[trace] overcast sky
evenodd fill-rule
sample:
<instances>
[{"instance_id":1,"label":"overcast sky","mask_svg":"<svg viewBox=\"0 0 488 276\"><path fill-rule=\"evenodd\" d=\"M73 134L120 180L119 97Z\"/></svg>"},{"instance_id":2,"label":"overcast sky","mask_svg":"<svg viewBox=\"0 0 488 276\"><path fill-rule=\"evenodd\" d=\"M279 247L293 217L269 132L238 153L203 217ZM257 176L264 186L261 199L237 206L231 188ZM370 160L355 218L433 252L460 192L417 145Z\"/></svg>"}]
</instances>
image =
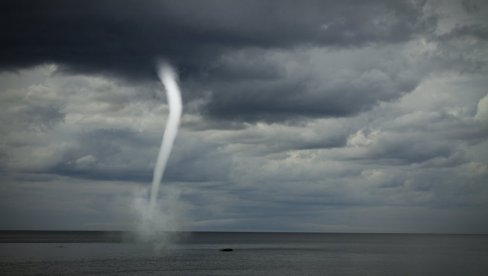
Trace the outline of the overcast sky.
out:
<instances>
[{"instance_id":1,"label":"overcast sky","mask_svg":"<svg viewBox=\"0 0 488 276\"><path fill-rule=\"evenodd\" d=\"M0 10L0 229L128 230L135 224L130 205L135 193L150 186L153 168L168 113L164 91L154 72L157 58L169 60L179 71L184 103L184 116L162 185L178 190L185 213L182 230L240 231L411 232L488 233L488 20L488 4L484 0L337 1L57 1L1 1Z\"/></svg>"}]
</instances>

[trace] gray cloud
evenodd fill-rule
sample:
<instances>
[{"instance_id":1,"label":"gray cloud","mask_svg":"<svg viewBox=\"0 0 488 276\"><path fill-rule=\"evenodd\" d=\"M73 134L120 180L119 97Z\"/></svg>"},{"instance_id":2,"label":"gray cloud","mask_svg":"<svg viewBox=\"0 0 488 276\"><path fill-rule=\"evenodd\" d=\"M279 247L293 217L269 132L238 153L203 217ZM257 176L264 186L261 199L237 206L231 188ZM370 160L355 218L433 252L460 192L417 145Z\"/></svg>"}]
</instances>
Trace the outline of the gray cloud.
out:
<instances>
[{"instance_id":1,"label":"gray cloud","mask_svg":"<svg viewBox=\"0 0 488 276\"><path fill-rule=\"evenodd\" d=\"M488 157L488 103L486 73L485 5L481 2L410 1L390 3L386 1L306 2L267 1L226 2L146 1L141 3L113 1L73 3L51 2L2 2L2 30L0 62L0 202L1 228L52 229L130 229L132 220L126 209L134 192L148 185L167 114L163 90L152 75L153 58L165 55L181 69L185 106L182 124L164 181L166 185L178 188L191 218L186 228L197 230L231 230L425 232L486 232Z\"/></svg>"}]
</instances>

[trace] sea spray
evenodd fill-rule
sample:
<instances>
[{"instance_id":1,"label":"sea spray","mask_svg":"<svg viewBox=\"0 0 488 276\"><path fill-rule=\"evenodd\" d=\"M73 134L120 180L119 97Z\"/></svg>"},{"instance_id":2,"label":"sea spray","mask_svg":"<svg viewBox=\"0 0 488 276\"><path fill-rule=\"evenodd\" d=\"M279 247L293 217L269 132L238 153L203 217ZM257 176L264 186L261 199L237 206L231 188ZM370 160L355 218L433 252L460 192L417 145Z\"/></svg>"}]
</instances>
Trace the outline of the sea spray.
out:
<instances>
[{"instance_id":1,"label":"sea spray","mask_svg":"<svg viewBox=\"0 0 488 276\"><path fill-rule=\"evenodd\" d=\"M135 232L137 241L145 243L151 243L158 254L168 247L182 235L178 232L184 224L185 205L179 200L180 194L179 189L175 187L163 186L161 189L161 197L156 202L155 206L149 205L147 189L142 189L135 191L133 205L136 217Z\"/></svg>"},{"instance_id":2,"label":"sea spray","mask_svg":"<svg viewBox=\"0 0 488 276\"><path fill-rule=\"evenodd\" d=\"M164 173L177 133L182 112L182 101L176 72L169 64L160 62L157 67L158 75L166 91L167 98L169 109L169 114L160 149L154 169L152 184L148 201L147 196L147 190L138 191L135 195L134 206L137 218L136 233L136 238L143 242L149 242L153 243L158 251L168 244L175 238L175 234L180 228L182 221L184 211L183 206L179 200L179 191L174 187L170 187L166 186L160 189L160 186ZM160 199L159 194L160 190L164 193Z\"/></svg>"}]
</instances>

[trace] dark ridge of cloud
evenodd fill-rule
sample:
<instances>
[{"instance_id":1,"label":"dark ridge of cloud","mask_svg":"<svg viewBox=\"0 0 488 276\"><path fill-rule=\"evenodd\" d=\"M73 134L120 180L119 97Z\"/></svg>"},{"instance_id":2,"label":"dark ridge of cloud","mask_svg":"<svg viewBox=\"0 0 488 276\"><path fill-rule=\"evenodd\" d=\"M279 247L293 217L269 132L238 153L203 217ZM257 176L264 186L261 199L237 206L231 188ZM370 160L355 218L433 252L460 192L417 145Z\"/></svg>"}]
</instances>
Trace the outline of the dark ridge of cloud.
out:
<instances>
[{"instance_id":1,"label":"dark ridge of cloud","mask_svg":"<svg viewBox=\"0 0 488 276\"><path fill-rule=\"evenodd\" d=\"M340 148L345 146L347 141L347 137L345 136L336 136L338 137L333 137L333 138L326 141L314 142L308 143L298 146L292 149L302 150L321 149Z\"/></svg>"},{"instance_id":2,"label":"dark ridge of cloud","mask_svg":"<svg viewBox=\"0 0 488 276\"><path fill-rule=\"evenodd\" d=\"M22 1L2 1L0 15L1 33L0 69L9 70L49 62L59 63L76 72L113 73L130 78L145 78L153 76L153 62L156 57L163 56L176 63L184 74L192 74L199 71L215 57L225 50L251 46L258 47L288 47L301 44L320 44L334 46L353 46L371 42L393 42L404 41L416 33L425 31L426 22L422 17L422 2L406 1L391 3L387 1L346 1L341 3L334 1L144 1Z\"/></svg>"},{"instance_id":3,"label":"dark ridge of cloud","mask_svg":"<svg viewBox=\"0 0 488 276\"><path fill-rule=\"evenodd\" d=\"M240 121L256 121L273 122L286 120L292 118L292 120L303 119L311 117L349 117L370 109L380 101L387 101L398 97L412 90L397 91L398 93L383 97L376 95L376 91L365 89L356 89L348 87L343 87L344 90L339 90L309 91L304 83L295 83L293 84L280 84L267 87L254 86L251 84L247 87L235 88L232 90L220 91L207 106L206 115L214 119L222 118Z\"/></svg>"},{"instance_id":4,"label":"dark ridge of cloud","mask_svg":"<svg viewBox=\"0 0 488 276\"><path fill-rule=\"evenodd\" d=\"M471 25L466 25L456 26L454 29L447 33L440 36L438 39L442 41L459 38L460 37L473 37L484 41L488 40L488 26L485 26L477 24L469 24Z\"/></svg>"},{"instance_id":5,"label":"dark ridge of cloud","mask_svg":"<svg viewBox=\"0 0 488 276\"><path fill-rule=\"evenodd\" d=\"M117 170L111 171L104 169L98 170L93 168L87 169L79 169L64 165L59 165L41 173L50 173L55 174L61 176L66 176L74 178L93 180L114 181L132 181L144 183L150 183L152 176L152 171L148 169L145 173L138 170Z\"/></svg>"},{"instance_id":6,"label":"dark ridge of cloud","mask_svg":"<svg viewBox=\"0 0 488 276\"><path fill-rule=\"evenodd\" d=\"M131 181L143 183L150 183L153 176L153 170L150 168L143 169L139 168L130 169L124 168L109 168L101 167L99 168L95 166L87 168L80 168L76 167L71 164L63 163L65 164L59 164L41 172L32 171L31 173L52 174L62 176L66 176L74 178L93 180L102 180ZM229 164L218 164L214 166L210 165L205 166L205 162L209 162L209 160L197 160L196 162L188 161L188 163L180 162L171 162L166 169L164 182L173 181L195 182L216 181L221 181L226 179L225 175L229 170ZM218 175L212 174L214 172L218 173ZM207 173L206 169L210 170Z\"/></svg>"},{"instance_id":7,"label":"dark ridge of cloud","mask_svg":"<svg viewBox=\"0 0 488 276\"><path fill-rule=\"evenodd\" d=\"M394 100L411 91L418 85L423 77L420 72L413 72L411 68L405 68L400 65L403 61L397 58L394 63L398 63L398 68L381 68L380 64L381 58L373 58L363 64L359 64L363 68L354 69L345 76L337 76L332 68L327 72L312 73L316 75L294 77L292 71L288 77L278 65L275 71L276 75L266 79L246 78L244 73L239 81L223 79L201 81L208 90L213 91L201 113L215 120L228 120L250 122L272 122L295 121L307 118L336 117L349 117L371 109L380 102L386 102ZM306 71L308 66L306 61L300 61ZM274 61L285 67L287 61ZM260 64L252 66L257 69L261 68ZM245 64L243 71L249 70ZM335 84L328 87L327 82ZM358 64L349 64L352 68ZM348 61L344 58L343 63Z\"/></svg>"}]
</instances>

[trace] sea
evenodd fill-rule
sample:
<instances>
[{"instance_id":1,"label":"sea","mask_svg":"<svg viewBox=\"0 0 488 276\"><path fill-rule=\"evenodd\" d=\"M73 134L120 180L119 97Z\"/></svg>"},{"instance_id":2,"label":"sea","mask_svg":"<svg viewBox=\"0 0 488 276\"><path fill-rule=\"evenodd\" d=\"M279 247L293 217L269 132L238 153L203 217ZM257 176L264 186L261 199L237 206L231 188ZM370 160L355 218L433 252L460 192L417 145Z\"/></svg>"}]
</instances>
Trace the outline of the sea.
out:
<instances>
[{"instance_id":1,"label":"sea","mask_svg":"<svg viewBox=\"0 0 488 276\"><path fill-rule=\"evenodd\" d=\"M150 242L138 242L125 232L74 231L0 231L0 275L443 275L488 275L488 235L392 234L291 233L227 232L191 232L173 233L175 239L162 245L157 246Z\"/></svg>"}]
</instances>

